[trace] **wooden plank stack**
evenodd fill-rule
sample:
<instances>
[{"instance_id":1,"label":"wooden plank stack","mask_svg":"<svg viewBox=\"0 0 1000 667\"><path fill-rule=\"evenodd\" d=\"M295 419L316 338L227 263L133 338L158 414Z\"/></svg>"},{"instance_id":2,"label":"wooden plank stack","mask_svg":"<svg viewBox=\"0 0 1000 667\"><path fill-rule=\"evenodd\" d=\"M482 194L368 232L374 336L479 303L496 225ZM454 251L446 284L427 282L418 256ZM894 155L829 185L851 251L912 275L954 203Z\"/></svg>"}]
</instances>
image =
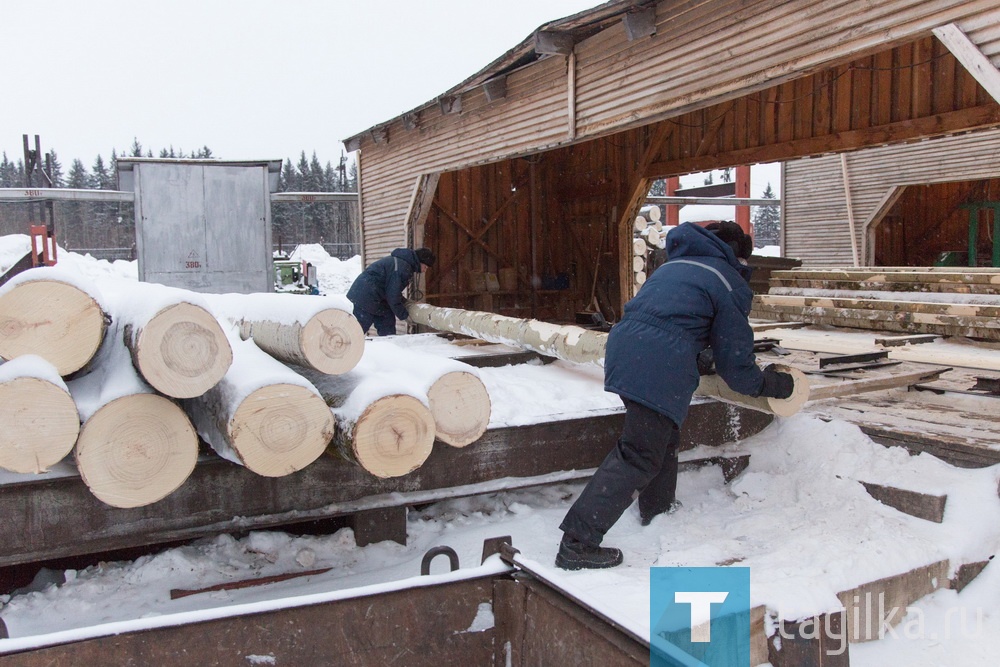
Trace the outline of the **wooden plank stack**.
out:
<instances>
[{"instance_id":1,"label":"wooden plank stack","mask_svg":"<svg viewBox=\"0 0 1000 667\"><path fill-rule=\"evenodd\" d=\"M195 467L199 454L199 437L220 455L263 476L278 477L303 469L326 452L352 461L378 477L402 476L425 461L436 438L450 446L464 447L484 433L490 414L489 398L474 369L447 358L418 365L426 374L414 371L418 354L390 346L397 353L388 361L360 364L366 340L344 297L271 295L208 295L127 280L87 279L48 268L25 271L0 288L0 370L0 396L6 408L0 419L0 468L23 474L45 472L72 452L77 471L92 493L107 505L125 508L150 505L182 486Z\"/></svg>"},{"instance_id":2,"label":"wooden plank stack","mask_svg":"<svg viewBox=\"0 0 1000 667\"><path fill-rule=\"evenodd\" d=\"M934 334L1000 340L1000 268L979 268L878 267L870 269L802 269L773 272L768 294L755 296L751 317L755 318L914 334Z\"/></svg>"}]
</instances>

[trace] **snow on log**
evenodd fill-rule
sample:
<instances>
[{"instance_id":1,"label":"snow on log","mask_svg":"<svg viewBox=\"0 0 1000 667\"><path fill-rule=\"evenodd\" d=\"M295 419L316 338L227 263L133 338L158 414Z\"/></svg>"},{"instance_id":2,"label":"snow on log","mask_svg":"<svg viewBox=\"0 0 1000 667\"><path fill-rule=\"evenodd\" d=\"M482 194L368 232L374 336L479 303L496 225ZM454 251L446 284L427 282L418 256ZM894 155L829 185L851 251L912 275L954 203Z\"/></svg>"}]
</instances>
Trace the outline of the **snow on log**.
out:
<instances>
[{"instance_id":1,"label":"snow on log","mask_svg":"<svg viewBox=\"0 0 1000 667\"><path fill-rule=\"evenodd\" d=\"M369 345L363 363L369 368L406 374L412 377L414 388L424 392L435 423L435 438L453 447L464 447L479 439L487 428L491 414L491 399L476 369L459 361L422 352L418 348L397 346L391 337L384 340L373 340Z\"/></svg>"},{"instance_id":2,"label":"snow on log","mask_svg":"<svg viewBox=\"0 0 1000 667\"><path fill-rule=\"evenodd\" d=\"M169 399L155 394L152 389L138 374L123 343L123 332L115 324L94 359L89 374L67 383L83 422L75 450L77 466L83 480L93 494L106 504L122 508L140 507L158 501L181 486L194 469L198 454L198 439L192 424L181 408Z\"/></svg>"},{"instance_id":3,"label":"snow on log","mask_svg":"<svg viewBox=\"0 0 1000 667\"><path fill-rule=\"evenodd\" d=\"M29 270L17 275L0 288L0 357L9 360L24 354L37 354L55 366L60 376L67 376L82 368L97 352L104 337L106 321L98 291L75 275L54 267L44 267Z\"/></svg>"},{"instance_id":4,"label":"snow on log","mask_svg":"<svg viewBox=\"0 0 1000 667\"><path fill-rule=\"evenodd\" d=\"M56 368L51 363L36 355L24 355L0 365L0 405L4 406L0 420L0 467L18 473L42 473L69 454L75 444L80 428L80 421L76 406Z\"/></svg>"},{"instance_id":5,"label":"snow on log","mask_svg":"<svg viewBox=\"0 0 1000 667\"><path fill-rule=\"evenodd\" d=\"M466 335L492 342L530 349L538 353L577 363L592 363L603 366L607 334L571 325L556 325L535 320L514 318L490 313L438 307L422 303L408 303L411 321L439 330ZM808 399L809 385L805 374L789 368L795 380L795 389L792 397L784 400L751 397L732 392L719 376L704 376L696 393L757 410L787 417L797 412Z\"/></svg>"},{"instance_id":6,"label":"snow on log","mask_svg":"<svg viewBox=\"0 0 1000 667\"><path fill-rule=\"evenodd\" d=\"M294 368L313 384L332 409L335 422L334 434L331 444L334 451L342 457L359 465L371 474L381 478L402 476L420 467L431 453L435 435L435 424L424 393L415 383L413 377L394 369L376 369L365 363L371 352L367 352L354 371L340 375L326 375L307 368Z\"/></svg>"},{"instance_id":7,"label":"snow on log","mask_svg":"<svg viewBox=\"0 0 1000 667\"><path fill-rule=\"evenodd\" d=\"M258 347L275 358L288 363L309 367L321 372L334 375L348 372L358 363L364 350L365 336L353 314L353 305L343 295L327 296L295 295L261 293L244 294L206 295L215 313L238 325L243 340L252 338Z\"/></svg>"},{"instance_id":8,"label":"snow on log","mask_svg":"<svg viewBox=\"0 0 1000 667\"><path fill-rule=\"evenodd\" d=\"M333 417L325 401L308 381L264 352L252 340L240 341L234 329L230 338L234 359L227 373L217 385L201 396L184 401L184 406L201 436L219 455L242 465L261 476L276 477L291 474L314 462L326 449L333 435Z\"/></svg>"},{"instance_id":9,"label":"snow on log","mask_svg":"<svg viewBox=\"0 0 1000 667\"><path fill-rule=\"evenodd\" d=\"M159 392L175 398L189 398L203 394L221 379L232 362L232 352L226 335L202 295L186 290L156 284L117 280L106 280L98 283L113 318L119 324L125 344L130 351L135 367L144 379Z\"/></svg>"}]
</instances>

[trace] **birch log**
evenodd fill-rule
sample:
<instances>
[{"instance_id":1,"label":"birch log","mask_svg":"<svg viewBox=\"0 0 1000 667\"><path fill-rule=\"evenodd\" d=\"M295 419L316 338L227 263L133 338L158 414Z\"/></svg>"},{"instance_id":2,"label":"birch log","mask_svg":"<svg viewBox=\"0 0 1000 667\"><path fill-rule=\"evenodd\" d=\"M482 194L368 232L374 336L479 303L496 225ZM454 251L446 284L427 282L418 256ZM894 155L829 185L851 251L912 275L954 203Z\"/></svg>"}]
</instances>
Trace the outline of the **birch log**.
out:
<instances>
[{"instance_id":1,"label":"birch log","mask_svg":"<svg viewBox=\"0 0 1000 667\"><path fill-rule=\"evenodd\" d=\"M140 507L156 502L181 486L193 470L198 454L198 438L191 423L181 408L169 399L155 394L150 386L137 373L122 340L123 332L114 324L95 358L91 372L68 383L83 422L75 450L77 466L83 480L93 494L106 504L122 508Z\"/></svg>"},{"instance_id":2,"label":"birch log","mask_svg":"<svg viewBox=\"0 0 1000 667\"><path fill-rule=\"evenodd\" d=\"M535 320L514 318L490 313L438 307L422 303L408 303L411 321L439 330L468 335L491 342L517 346L568 361L603 365L607 334L569 325L556 325ZM795 381L794 395L788 399L773 399L750 397L731 391L719 376L704 376L696 393L753 409L783 416L794 415L808 399L809 387L807 378L800 372L789 369Z\"/></svg>"},{"instance_id":3,"label":"birch log","mask_svg":"<svg viewBox=\"0 0 1000 667\"><path fill-rule=\"evenodd\" d=\"M0 289L0 357L9 360L24 354L35 354L51 362L61 376L67 376L84 367L96 353L104 337L106 319L101 307L99 293L75 276L56 268L47 267L28 270L14 277Z\"/></svg>"},{"instance_id":4,"label":"birch log","mask_svg":"<svg viewBox=\"0 0 1000 667\"><path fill-rule=\"evenodd\" d=\"M412 378L388 371L365 372L363 360L352 372L336 376L322 374L307 368L294 368L313 384L332 409L335 423L331 448L334 453L357 464L376 477L385 478L402 476L420 467L431 453L435 435L435 424L425 397L412 386Z\"/></svg>"},{"instance_id":5,"label":"birch log","mask_svg":"<svg viewBox=\"0 0 1000 667\"><path fill-rule=\"evenodd\" d=\"M0 366L0 405L4 406L0 418L0 467L18 473L42 473L70 453L80 431L80 421L75 404L65 384L52 364L35 355L24 355Z\"/></svg>"},{"instance_id":6,"label":"birch log","mask_svg":"<svg viewBox=\"0 0 1000 667\"><path fill-rule=\"evenodd\" d=\"M435 438L453 447L464 447L481 438L489 423L492 408L490 397L475 368L454 359L433 355L413 347L405 347L406 337L395 337L390 339L372 341L369 345L363 363L367 372L380 371L407 375L412 378L413 388L424 393L435 423Z\"/></svg>"},{"instance_id":7,"label":"birch log","mask_svg":"<svg viewBox=\"0 0 1000 667\"><path fill-rule=\"evenodd\" d=\"M234 332L230 339L234 355L233 363L221 381L202 396L184 401L184 406L201 436L219 455L242 465L262 476L275 477L291 474L313 462L324 452L333 435L333 415L324 400L309 382L258 348L253 341L239 341Z\"/></svg>"},{"instance_id":8,"label":"birch log","mask_svg":"<svg viewBox=\"0 0 1000 667\"><path fill-rule=\"evenodd\" d=\"M223 295L207 295L214 312L237 325L243 340L252 338L258 347L273 357L285 362L312 368L323 373L336 374L346 373L356 366L364 351L365 335L353 314L353 304L343 296L318 296L275 294L227 294Z\"/></svg>"},{"instance_id":9,"label":"birch log","mask_svg":"<svg viewBox=\"0 0 1000 667\"><path fill-rule=\"evenodd\" d=\"M222 378L232 362L232 352L225 333L202 295L186 290L161 285L120 280L105 280L98 283L113 318L119 324L123 339L130 352L135 367L146 382L159 392L174 398L189 398L203 394Z\"/></svg>"}]
</instances>

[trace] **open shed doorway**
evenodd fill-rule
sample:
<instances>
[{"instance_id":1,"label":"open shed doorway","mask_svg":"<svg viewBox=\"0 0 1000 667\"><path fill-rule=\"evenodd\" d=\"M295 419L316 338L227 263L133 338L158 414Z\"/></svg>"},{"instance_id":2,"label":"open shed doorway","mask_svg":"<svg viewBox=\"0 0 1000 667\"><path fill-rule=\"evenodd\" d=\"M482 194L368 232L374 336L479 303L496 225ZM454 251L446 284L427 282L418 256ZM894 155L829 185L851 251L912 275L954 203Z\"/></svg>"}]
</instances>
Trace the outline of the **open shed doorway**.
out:
<instances>
[{"instance_id":1,"label":"open shed doorway","mask_svg":"<svg viewBox=\"0 0 1000 667\"><path fill-rule=\"evenodd\" d=\"M995 230L1000 226L1000 177L991 179L919 184L895 187L886 197L892 204L882 207L880 214L870 222L868 227L869 265L877 266L993 266L996 255L994 249ZM974 264L970 263L970 206L979 223L972 230L975 236Z\"/></svg>"}]
</instances>

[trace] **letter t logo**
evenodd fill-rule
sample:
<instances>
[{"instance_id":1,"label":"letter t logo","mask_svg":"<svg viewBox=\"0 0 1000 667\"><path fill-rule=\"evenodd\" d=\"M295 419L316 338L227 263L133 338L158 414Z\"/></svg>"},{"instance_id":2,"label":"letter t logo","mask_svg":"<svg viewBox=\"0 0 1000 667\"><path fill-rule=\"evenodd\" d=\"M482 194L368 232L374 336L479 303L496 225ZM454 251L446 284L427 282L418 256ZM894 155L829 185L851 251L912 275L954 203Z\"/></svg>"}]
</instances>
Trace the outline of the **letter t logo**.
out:
<instances>
[{"instance_id":1,"label":"letter t logo","mask_svg":"<svg viewBox=\"0 0 1000 667\"><path fill-rule=\"evenodd\" d=\"M674 603L691 604L691 643L706 643L711 641L711 604L716 603L722 603L728 598L728 592L706 592L676 591L674 597ZM695 618L708 618L710 622L695 626Z\"/></svg>"}]
</instances>

